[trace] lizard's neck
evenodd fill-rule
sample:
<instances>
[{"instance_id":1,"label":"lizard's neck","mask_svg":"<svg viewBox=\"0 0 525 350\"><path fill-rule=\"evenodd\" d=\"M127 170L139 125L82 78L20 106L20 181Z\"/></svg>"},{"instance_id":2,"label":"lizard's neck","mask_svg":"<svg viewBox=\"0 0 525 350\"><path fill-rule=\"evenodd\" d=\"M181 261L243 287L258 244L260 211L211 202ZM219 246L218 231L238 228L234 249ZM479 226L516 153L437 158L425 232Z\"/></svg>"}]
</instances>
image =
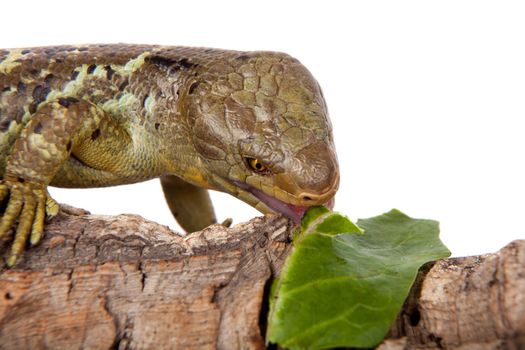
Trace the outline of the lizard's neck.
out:
<instances>
[{"instance_id":1,"label":"lizard's neck","mask_svg":"<svg viewBox=\"0 0 525 350\"><path fill-rule=\"evenodd\" d=\"M203 162L195 149L193 137L194 130L189 106L192 102L191 97L197 87L202 80L209 81L209 77L200 69L202 63L196 64L185 58L177 60L167 60L152 54L144 58L144 65L130 77L130 84L136 81L142 84L140 89L135 90L140 92L134 98L140 102L141 114L134 116L140 119L139 123L134 122L131 128L132 137L142 141L138 146L146 154L150 157L155 168L156 176L175 174L196 185L207 188L213 188L206 177L207 165ZM129 104L127 113L133 113L133 105ZM148 86L143 86L144 81L151 82ZM145 138L143 133L148 133Z\"/></svg>"}]
</instances>

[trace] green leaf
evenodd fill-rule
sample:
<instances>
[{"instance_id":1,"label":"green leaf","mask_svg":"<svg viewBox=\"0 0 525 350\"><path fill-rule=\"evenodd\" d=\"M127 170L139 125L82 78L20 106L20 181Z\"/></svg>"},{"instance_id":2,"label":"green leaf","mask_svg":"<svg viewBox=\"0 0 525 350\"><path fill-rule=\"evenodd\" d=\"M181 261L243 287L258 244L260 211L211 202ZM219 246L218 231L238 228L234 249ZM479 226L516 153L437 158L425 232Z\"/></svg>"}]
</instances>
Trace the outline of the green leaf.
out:
<instances>
[{"instance_id":1,"label":"green leaf","mask_svg":"<svg viewBox=\"0 0 525 350\"><path fill-rule=\"evenodd\" d=\"M357 233L362 234L363 230L348 219L348 217L336 212L332 212L324 206L316 206L309 209L304 216L301 222L301 237L310 233L310 230L314 230L318 233L324 233L333 236L342 233Z\"/></svg>"},{"instance_id":2,"label":"green leaf","mask_svg":"<svg viewBox=\"0 0 525 350\"><path fill-rule=\"evenodd\" d=\"M373 347L383 339L400 310L421 265L426 262L450 256L450 252L439 240L439 230L437 221L413 219L396 210L379 216L358 221L358 227L344 216L318 207L309 210L303 219L300 237L295 243L294 250L285 263L280 277L272 287L267 341L292 349L322 349L336 347Z\"/></svg>"}]
</instances>

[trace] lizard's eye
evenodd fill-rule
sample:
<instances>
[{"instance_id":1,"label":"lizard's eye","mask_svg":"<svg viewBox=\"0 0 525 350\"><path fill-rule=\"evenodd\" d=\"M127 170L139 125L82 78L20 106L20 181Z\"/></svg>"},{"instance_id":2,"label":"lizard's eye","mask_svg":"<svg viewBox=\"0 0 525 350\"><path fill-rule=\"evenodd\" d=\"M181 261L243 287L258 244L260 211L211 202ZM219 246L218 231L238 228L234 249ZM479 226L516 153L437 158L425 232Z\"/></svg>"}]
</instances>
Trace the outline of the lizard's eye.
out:
<instances>
[{"instance_id":1,"label":"lizard's eye","mask_svg":"<svg viewBox=\"0 0 525 350\"><path fill-rule=\"evenodd\" d=\"M259 160L255 158L246 157L248 158L245 158L246 162L250 169L257 173L261 173L264 174L270 172L269 168L265 165Z\"/></svg>"}]
</instances>

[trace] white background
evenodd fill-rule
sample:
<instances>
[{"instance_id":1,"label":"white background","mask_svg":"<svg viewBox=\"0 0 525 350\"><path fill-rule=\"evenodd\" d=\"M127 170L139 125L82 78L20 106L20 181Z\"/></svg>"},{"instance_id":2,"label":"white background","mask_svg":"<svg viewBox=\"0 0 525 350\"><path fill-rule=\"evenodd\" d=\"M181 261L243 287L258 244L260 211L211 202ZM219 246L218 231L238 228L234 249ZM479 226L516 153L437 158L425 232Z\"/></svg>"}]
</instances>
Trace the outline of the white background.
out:
<instances>
[{"instance_id":1,"label":"white background","mask_svg":"<svg viewBox=\"0 0 525 350\"><path fill-rule=\"evenodd\" d=\"M525 116L525 7L518 2L489 1L318 1L109 1L5 1L1 3L2 21L0 48L42 45L121 42L216 47L243 50L282 50L299 58L321 82L330 110L341 168L342 180L335 208L353 218L374 216L395 207L414 217L434 218L441 222L442 238L456 256L495 251L513 239L525 238L525 130L522 122ZM157 180L145 183L108 189L73 190L51 190L57 200L103 214L134 213L176 228L165 203ZM214 194L218 219L233 216L236 223L260 214L243 203L226 195Z\"/></svg>"}]
</instances>

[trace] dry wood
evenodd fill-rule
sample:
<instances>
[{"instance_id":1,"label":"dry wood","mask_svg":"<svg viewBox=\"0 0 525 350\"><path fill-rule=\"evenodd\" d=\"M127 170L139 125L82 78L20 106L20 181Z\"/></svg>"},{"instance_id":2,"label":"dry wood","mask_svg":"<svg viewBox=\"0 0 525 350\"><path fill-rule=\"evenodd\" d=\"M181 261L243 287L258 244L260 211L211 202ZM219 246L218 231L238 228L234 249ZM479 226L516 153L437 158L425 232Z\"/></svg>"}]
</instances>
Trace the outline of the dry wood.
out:
<instances>
[{"instance_id":1,"label":"dry wood","mask_svg":"<svg viewBox=\"0 0 525 350\"><path fill-rule=\"evenodd\" d=\"M259 218L232 228L215 225L184 238L163 226L132 215L108 216L89 215L82 210L64 207L60 214L48 224L44 243L27 251L24 260L13 269L0 271L0 349L175 349L264 349L265 308L269 282L279 271L291 247L289 242L290 226L288 221L278 216ZM525 349L525 241L516 241L496 254L456 259L445 259L422 269L414 288L387 341L381 345L380 349L428 349L441 348L476 349ZM0 249L5 256L7 246Z\"/></svg>"},{"instance_id":2,"label":"dry wood","mask_svg":"<svg viewBox=\"0 0 525 350\"><path fill-rule=\"evenodd\" d=\"M463 349L467 350L525 349L525 240L519 240L511 243L495 254L457 258L444 259L422 268L400 315L390 334L391 340L384 341L379 350L422 349Z\"/></svg>"},{"instance_id":3,"label":"dry wood","mask_svg":"<svg viewBox=\"0 0 525 350\"><path fill-rule=\"evenodd\" d=\"M230 229L217 224L184 238L163 226L132 215L108 216L83 215L81 211L69 209L60 213L47 227L46 238L40 246L28 250L22 263L0 274L0 349L7 349L127 349L165 349L264 348L264 340L258 323L268 280L280 267L290 246L287 242L290 222L278 216L258 218Z\"/></svg>"}]
</instances>

